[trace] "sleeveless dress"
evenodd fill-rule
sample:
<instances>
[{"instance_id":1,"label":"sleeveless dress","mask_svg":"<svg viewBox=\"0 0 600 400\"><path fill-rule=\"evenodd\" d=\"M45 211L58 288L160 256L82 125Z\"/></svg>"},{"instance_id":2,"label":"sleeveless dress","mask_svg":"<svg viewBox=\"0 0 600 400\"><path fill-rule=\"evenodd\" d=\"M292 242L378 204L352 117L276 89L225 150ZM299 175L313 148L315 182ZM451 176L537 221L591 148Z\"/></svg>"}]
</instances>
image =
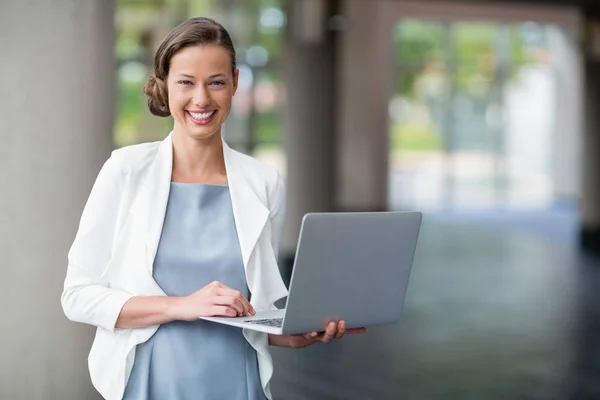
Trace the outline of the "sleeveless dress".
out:
<instances>
[{"instance_id":1,"label":"sleeveless dress","mask_svg":"<svg viewBox=\"0 0 600 400\"><path fill-rule=\"evenodd\" d=\"M266 400L260 381L256 352L245 339L241 329L201 320L190 322L178 321L162 324L148 341L137 346L133 369L125 390L123 400L211 400L216 399L239 400ZM239 291L247 298L248 290L239 242L235 226L228 185L186 184L172 182L164 223L153 269L154 279L168 296L182 296L189 295L215 280Z\"/></svg>"}]
</instances>

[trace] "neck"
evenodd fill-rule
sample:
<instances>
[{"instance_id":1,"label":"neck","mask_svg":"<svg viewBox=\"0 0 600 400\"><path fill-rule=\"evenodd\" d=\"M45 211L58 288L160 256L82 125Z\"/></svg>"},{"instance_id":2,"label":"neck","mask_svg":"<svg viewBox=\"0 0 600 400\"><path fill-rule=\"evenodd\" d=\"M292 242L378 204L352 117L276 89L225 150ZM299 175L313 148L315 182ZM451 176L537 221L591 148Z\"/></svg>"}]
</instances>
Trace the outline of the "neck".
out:
<instances>
[{"instance_id":1,"label":"neck","mask_svg":"<svg viewBox=\"0 0 600 400\"><path fill-rule=\"evenodd\" d=\"M227 180L223 152L223 146L220 133L217 133L206 139L196 139L184 133L174 130L172 137L173 147L173 169L172 180L182 182L215 183L226 183Z\"/></svg>"}]
</instances>

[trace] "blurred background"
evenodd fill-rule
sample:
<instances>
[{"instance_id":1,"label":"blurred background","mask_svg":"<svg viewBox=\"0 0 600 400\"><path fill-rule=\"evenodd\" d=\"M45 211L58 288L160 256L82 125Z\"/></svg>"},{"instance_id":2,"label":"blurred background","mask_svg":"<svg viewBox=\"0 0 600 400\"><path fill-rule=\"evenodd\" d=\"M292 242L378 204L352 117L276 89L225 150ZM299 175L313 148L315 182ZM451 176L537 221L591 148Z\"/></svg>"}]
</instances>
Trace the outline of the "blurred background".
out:
<instances>
[{"instance_id":1,"label":"blurred background","mask_svg":"<svg viewBox=\"0 0 600 400\"><path fill-rule=\"evenodd\" d=\"M0 135L0 249L2 253L0 340L0 399L99 399L89 382L86 360L94 330L66 321L59 303L66 266L66 257L93 180L112 149L165 138L173 120L150 115L141 87L152 72L153 52L172 28L189 17L209 15L229 30L237 50L240 84L223 136L233 147L277 168L287 181L288 203L280 268L288 284L302 215L311 211L419 210L425 213L402 319L397 325L372 328L366 335L303 350L273 348L275 372L271 388L276 399L600 399L600 145L600 5L591 0L487 1L420 0L31 0L0 1Z\"/></svg>"}]
</instances>

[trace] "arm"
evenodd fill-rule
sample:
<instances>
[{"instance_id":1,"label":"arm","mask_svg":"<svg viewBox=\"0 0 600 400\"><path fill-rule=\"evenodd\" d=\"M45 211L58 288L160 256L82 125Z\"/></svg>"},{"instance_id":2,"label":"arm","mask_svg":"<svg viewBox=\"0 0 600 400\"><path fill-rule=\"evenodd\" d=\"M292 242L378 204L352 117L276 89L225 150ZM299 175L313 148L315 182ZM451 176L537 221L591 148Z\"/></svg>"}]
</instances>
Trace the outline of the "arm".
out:
<instances>
[{"instance_id":1,"label":"arm","mask_svg":"<svg viewBox=\"0 0 600 400\"><path fill-rule=\"evenodd\" d=\"M290 340L290 336L288 335L276 335L270 334L268 335L269 341L269 345L273 346L284 347L292 347Z\"/></svg>"},{"instance_id":2,"label":"arm","mask_svg":"<svg viewBox=\"0 0 600 400\"><path fill-rule=\"evenodd\" d=\"M68 267L61 299L61 303L65 314L70 320L101 327L112 332L122 307L133 296L127 292L109 287L104 275L104 271L111 257L113 237L120 202L125 184L126 174L113 155L103 166L96 180L84 209L76 236L68 255Z\"/></svg>"},{"instance_id":3,"label":"arm","mask_svg":"<svg viewBox=\"0 0 600 400\"><path fill-rule=\"evenodd\" d=\"M168 297L162 296L134 297L125 303L116 322L116 328L138 328L166 323L176 320L193 321L203 316L225 316L232 317L256 313L254 309L240 292L217 281L215 281L191 294L183 297Z\"/></svg>"},{"instance_id":4,"label":"arm","mask_svg":"<svg viewBox=\"0 0 600 400\"><path fill-rule=\"evenodd\" d=\"M179 319L177 311L180 299L176 297L154 296L136 296L128 300L122 308L115 324L115 328L138 328L162 324L170 322Z\"/></svg>"}]
</instances>

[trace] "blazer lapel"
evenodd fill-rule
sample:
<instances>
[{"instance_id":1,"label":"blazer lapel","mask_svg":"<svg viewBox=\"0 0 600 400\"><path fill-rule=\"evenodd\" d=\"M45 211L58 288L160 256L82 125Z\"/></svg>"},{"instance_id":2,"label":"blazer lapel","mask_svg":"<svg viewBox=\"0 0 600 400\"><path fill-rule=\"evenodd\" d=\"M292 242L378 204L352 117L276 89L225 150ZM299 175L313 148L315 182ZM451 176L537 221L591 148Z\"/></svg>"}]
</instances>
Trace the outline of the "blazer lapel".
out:
<instances>
[{"instance_id":1,"label":"blazer lapel","mask_svg":"<svg viewBox=\"0 0 600 400\"><path fill-rule=\"evenodd\" d=\"M270 238L261 238L269 218L270 212L266 204L267 198L265 176L261 176L254 165L249 163L247 157L231 149L224 142L223 146L233 212L247 280L247 284L251 295L250 302L259 311L269 309L270 305L281 298L287 296L287 291L280 274L276 258L270 243Z\"/></svg>"},{"instance_id":2,"label":"blazer lapel","mask_svg":"<svg viewBox=\"0 0 600 400\"><path fill-rule=\"evenodd\" d=\"M153 263L161 236L169 196L172 171L172 162L173 154L171 133L160 144L155 158L151 165L144 182L131 208L131 212L140 225L145 236L146 248L146 263L151 277L152 275Z\"/></svg>"},{"instance_id":3,"label":"blazer lapel","mask_svg":"<svg viewBox=\"0 0 600 400\"><path fill-rule=\"evenodd\" d=\"M223 149L233 211L240 246L249 286L252 287L252 282L250 282L254 275L252 268L249 264L250 258L262 231L268 219L269 211L257 194L260 189L258 182L252 182L245 170L241 158L242 156L234 151L223 141Z\"/></svg>"}]
</instances>

